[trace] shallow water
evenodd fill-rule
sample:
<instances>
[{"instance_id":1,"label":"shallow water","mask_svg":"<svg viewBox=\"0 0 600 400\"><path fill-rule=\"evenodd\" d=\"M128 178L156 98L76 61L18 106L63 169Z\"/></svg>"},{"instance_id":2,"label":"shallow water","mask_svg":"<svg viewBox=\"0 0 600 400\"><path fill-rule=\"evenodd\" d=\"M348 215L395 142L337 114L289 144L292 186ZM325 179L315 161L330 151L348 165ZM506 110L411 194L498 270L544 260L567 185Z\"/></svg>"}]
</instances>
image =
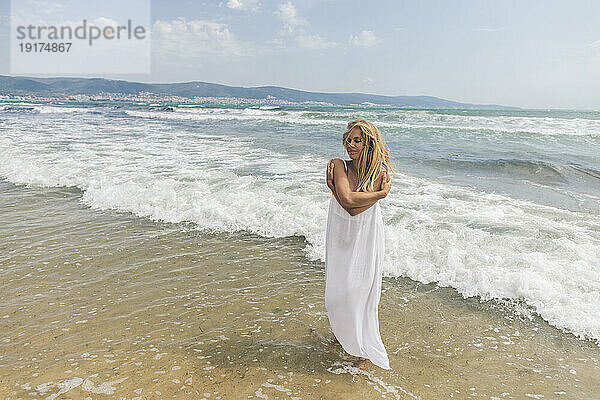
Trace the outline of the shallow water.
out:
<instances>
[{"instance_id":1,"label":"shallow water","mask_svg":"<svg viewBox=\"0 0 600 400\"><path fill-rule=\"evenodd\" d=\"M477 297L465 299L454 289L422 284L407 278L384 277L380 311L381 336L390 356L392 370L386 371L371 365L368 373L352 367L355 359L334 346L324 306L324 265L308 259L303 251L306 244L300 237L267 238L242 232L226 234L195 230L194 225L162 223L124 213L91 209L82 202L82 192L74 188L45 188L18 186L2 181L0 187L0 278L3 296L0 300L0 398L97 398L99 393L121 398L322 399L537 398L591 399L599 397L600 351L595 343L558 330L530 311L525 303L480 302Z\"/></svg>"}]
</instances>

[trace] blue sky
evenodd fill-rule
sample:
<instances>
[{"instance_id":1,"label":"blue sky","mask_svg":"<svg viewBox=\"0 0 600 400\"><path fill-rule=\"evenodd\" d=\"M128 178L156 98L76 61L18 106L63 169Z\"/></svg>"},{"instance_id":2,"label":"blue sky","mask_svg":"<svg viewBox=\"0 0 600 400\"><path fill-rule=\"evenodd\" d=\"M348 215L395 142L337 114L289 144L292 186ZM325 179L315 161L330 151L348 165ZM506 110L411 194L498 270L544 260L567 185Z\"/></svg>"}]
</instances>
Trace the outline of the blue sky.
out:
<instances>
[{"instance_id":1,"label":"blue sky","mask_svg":"<svg viewBox=\"0 0 600 400\"><path fill-rule=\"evenodd\" d=\"M334 92L360 92L393 95L429 95L459 101L486 104L492 103L534 108L569 108L600 109L600 1L408 1L258 0L188 1L171 0L151 2L152 38L152 65L151 74L107 75L103 77L149 82L170 82L195 80L241 86L275 85L311 91ZM0 0L0 53L8 54L8 1ZM9 63L1 56L0 73L9 75Z\"/></svg>"}]
</instances>

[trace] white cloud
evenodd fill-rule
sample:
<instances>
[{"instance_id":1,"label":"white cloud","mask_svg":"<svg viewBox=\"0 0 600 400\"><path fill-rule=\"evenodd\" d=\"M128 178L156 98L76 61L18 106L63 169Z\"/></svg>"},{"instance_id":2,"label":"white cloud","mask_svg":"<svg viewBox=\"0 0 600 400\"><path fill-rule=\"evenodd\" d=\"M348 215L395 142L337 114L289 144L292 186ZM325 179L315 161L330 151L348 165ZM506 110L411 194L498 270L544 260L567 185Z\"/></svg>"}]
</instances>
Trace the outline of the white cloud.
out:
<instances>
[{"instance_id":1,"label":"white cloud","mask_svg":"<svg viewBox=\"0 0 600 400\"><path fill-rule=\"evenodd\" d=\"M339 44L333 42L329 42L324 39L319 35L298 35L296 38L298 45L303 48L312 49L323 49L335 47Z\"/></svg>"},{"instance_id":2,"label":"white cloud","mask_svg":"<svg viewBox=\"0 0 600 400\"><path fill-rule=\"evenodd\" d=\"M169 21L156 20L153 26L153 33L152 38L153 44L162 55L169 56L173 55L179 56L183 59L189 59L195 56L210 54L215 55L231 55L238 56L247 55L252 46L247 43L241 43L230 30L229 25L212 21L200 20L187 20L182 17Z\"/></svg>"},{"instance_id":3,"label":"white cloud","mask_svg":"<svg viewBox=\"0 0 600 400\"><path fill-rule=\"evenodd\" d=\"M363 30L357 35L350 35L349 39L349 43L357 46L364 47L371 47L375 45L380 42L380 39L376 37L376 35L370 30Z\"/></svg>"},{"instance_id":4,"label":"white cloud","mask_svg":"<svg viewBox=\"0 0 600 400\"><path fill-rule=\"evenodd\" d=\"M244 10L250 10L254 12L258 10L260 3L256 0L228 0L226 6L231 9L246 11Z\"/></svg>"},{"instance_id":5,"label":"white cloud","mask_svg":"<svg viewBox=\"0 0 600 400\"><path fill-rule=\"evenodd\" d=\"M111 26L115 27L121 24L112 19L104 17L99 17L93 20L93 25L100 26L98 27L103 28L107 26Z\"/></svg>"},{"instance_id":6,"label":"white cloud","mask_svg":"<svg viewBox=\"0 0 600 400\"><path fill-rule=\"evenodd\" d=\"M329 41L317 34L311 34L305 27L310 24L305 19L300 17L296 8L292 2L288 0L288 2L280 4L275 14L283 23L283 27L279 34L285 36L295 36L296 44L301 48L319 50L330 48L338 46L338 43Z\"/></svg>"},{"instance_id":7,"label":"white cloud","mask_svg":"<svg viewBox=\"0 0 600 400\"><path fill-rule=\"evenodd\" d=\"M283 27L282 34L291 34L296 32L299 27L303 26L308 24L307 21L299 17L296 7L292 3L288 1L287 3L283 3L279 5L278 10L274 13L283 21Z\"/></svg>"}]
</instances>

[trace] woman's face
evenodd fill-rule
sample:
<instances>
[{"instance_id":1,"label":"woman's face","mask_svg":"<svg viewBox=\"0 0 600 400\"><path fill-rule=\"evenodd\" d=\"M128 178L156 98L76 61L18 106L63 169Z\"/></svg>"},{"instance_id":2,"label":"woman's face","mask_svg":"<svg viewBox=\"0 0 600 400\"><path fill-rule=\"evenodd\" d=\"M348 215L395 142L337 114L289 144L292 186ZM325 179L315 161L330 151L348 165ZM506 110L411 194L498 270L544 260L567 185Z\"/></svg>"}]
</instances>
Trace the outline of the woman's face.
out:
<instances>
[{"instance_id":1,"label":"woman's face","mask_svg":"<svg viewBox=\"0 0 600 400\"><path fill-rule=\"evenodd\" d=\"M347 139L345 147L347 152L351 159L357 159L364 147L364 144L362 138L361 131L359 127L354 127L351 131Z\"/></svg>"}]
</instances>

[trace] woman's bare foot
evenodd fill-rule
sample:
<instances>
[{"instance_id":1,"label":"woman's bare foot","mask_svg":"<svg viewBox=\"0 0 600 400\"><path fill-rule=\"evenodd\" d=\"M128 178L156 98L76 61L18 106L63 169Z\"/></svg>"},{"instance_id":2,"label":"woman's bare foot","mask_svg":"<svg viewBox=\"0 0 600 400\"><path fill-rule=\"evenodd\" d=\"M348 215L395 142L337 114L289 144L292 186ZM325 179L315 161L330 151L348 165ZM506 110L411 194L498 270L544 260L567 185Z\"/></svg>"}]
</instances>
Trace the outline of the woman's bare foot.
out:
<instances>
[{"instance_id":1,"label":"woman's bare foot","mask_svg":"<svg viewBox=\"0 0 600 400\"><path fill-rule=\"evenodd\" d=\"M356 361L355 366L363 370L367 370L368 368L368 359L360 357L358 357L360 358Z\"/></svg>"}]
</instances>

